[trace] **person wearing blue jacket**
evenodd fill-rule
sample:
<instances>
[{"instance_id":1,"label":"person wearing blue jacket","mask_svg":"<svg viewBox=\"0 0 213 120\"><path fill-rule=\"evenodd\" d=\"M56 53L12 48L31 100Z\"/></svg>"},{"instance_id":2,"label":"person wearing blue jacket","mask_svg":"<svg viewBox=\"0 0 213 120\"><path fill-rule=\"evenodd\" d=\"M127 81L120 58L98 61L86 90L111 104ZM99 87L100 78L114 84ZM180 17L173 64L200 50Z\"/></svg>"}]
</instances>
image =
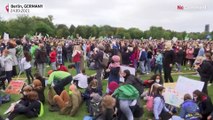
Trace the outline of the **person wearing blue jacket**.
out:
<instances>
[{"instance_id":1,"label":"person wearing blue jacket","mask_svg":"<svg viewBox=\"0 0 213 120\"><path fill-rule=\"evenodd\" d=\"M197 104L193 101L191 95L189 94L185 94L184 97L184 101L182 105L181 106L180 113L180 117L184 119L185 120L200 120L200 116L201 117L199 113L199 108Z\"/></svg>"},{"instance_id":2,"label":"person wearing blue jacket","mask_svg":"<svg viewBox=\"0 0 213 120\"><path fill-rule=\"evenodd\" d=\"M172 117L172 113L167 109L165 105L165 101L163 95L165 91L165 88L163 86L159 86L157 90L157 94L155 95L154 102L154 106L153 110L154 114L154 120L160 120L161 117L161 120L168 120Z\"/></svg>"}]
</instances>

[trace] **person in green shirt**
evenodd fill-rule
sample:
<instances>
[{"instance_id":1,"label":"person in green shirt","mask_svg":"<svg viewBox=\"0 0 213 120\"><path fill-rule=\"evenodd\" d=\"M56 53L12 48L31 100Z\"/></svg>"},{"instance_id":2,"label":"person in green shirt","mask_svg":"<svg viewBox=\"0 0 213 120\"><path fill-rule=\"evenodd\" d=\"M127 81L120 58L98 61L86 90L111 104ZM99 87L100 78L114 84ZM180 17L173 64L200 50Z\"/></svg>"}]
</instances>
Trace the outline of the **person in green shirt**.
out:
<instances>
[{"instance_id":1,"label":"person in green shirt","mask_svg":"<svg viewBox=\"0 0 213 120\"><path fill-rule=\"evenodd\" d=\"M32 43L32 45L30 49L30 51L32 58L32 68L34 64L35 66L35 58L36 50L39 48L38 43L34 42L36 43Z\"/></svg>"},{"instance_id":2,"label":"person in green shirt","mask_svg":"<svg viewBox=\"0 0 213 120\"><path fill-rule=\"evenodd\" d=\"M70 73L63 71L54 71L49 75L48 82L49 83L47 83L50 89L53 82L54 83L54 87L53 87L55 91L58 95L60 95L62 91L63 91L65 86L71 83L72 79L72 77Z\"/></svg>"}]
</instances>

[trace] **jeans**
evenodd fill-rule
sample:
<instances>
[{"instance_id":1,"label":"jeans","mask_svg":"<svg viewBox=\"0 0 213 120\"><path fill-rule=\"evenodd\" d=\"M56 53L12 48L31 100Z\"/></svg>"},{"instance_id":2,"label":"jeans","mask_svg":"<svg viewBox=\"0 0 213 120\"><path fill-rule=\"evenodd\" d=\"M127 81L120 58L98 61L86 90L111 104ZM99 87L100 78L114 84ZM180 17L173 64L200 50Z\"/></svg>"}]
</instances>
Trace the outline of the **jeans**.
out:
<instances>
[{"instance_id":1,"label":"jeans","mask_svg":"<svg viewBox=\"0 0 213 120\"><path fill-rule=\"evenodd\" d=\"M164 66L164 77L166 84L168 82L168 78L170 82L173 82L173 77L172 79L171 73L172 67L168 66Z\"/></svg>"},{"instance_id":2,"label":"jeans","mask_svg":"<svg viewBox=\"0 0 213 120\"><path fill-rule=\"evenodd\" d=\"M34 79L32 74L31 71L31 66L30 68L25 70L28 81L28 84L31 84L33 80ZM32 81L29 79L32 78Z\"/></svg>"},{"instance_id":3,"label":"jeans","mask_svg":"<svg viewBox=\"0 0 213 120\"><path fill-rule=\"evenodd\" d=\"M23 58L17 58L18 63L19 73L22 73L24 70L23 65L21 63L21 59Z\"/></svg>"},{"instance_id":4,"label":"jeans","mask_svg":"<svg viewBox=\"0 0 213 120\"><path fill-rule=\"evenodd\" d=\"M11 80L12 76L12 71L6 71L6 79L8 80L8 84Z\"/></svg>"},{"instance_id":5,"label":"jeans","mask_svg":"<svg viewBox=\"0 0 213 120\"><path fill-rule=\"evenodd\" d=\"M161 76L162 74L162 65L160 64L156 64L155 71L154 72L156 75L158 71Z\"/></svg>"},{"instance_id":6,"label":"jeans","mask_svg":"<svg viewBox=\"0 0 213 120\"><path fill-rule=\"evenodd\" d=\"M100 68L96 70L96 78L98 82L98 86L102 91L102 74L103 70L104 69Z\"/></svg>"},{"instance_id":7,"label":"jeans","mask_svg":"<svg viewBox=\"0 0 213 120\"><path fill-rule=\"evenodd\" d=\"M138 63L136 59L134 59L134 63L133 64L136 70L137 70L138 66Z\"/></svg>"},{"instance_id":8,"label":"jeans","mask_svg":"<svg viewBox=\"0 0 213 120\"><path fill-rule=\"evenodd\" d=\"M38 66L38 70L40 75L43 77L45 76L45 67L46 69L45 63L41 63L41 65L39 62Z\"/></svg>"},{"instance_id":9,"label":"jeans","mask_svg":"<svg viewBox=\"0 0 213 120\"><path fill-rule=\"evenodd\" d=\"M140 62L141 73L145 73L146 72L145 67L145 61L140 61L139 64Z\"/></svg>"},{"instance_id":10,"label":"jeans","mask_svg":"<svg viewBox=\"0 0 213 120\"><path fill-rule=\"evenodd\" d=\"M179 72L181 71L181 64L180 63L176 63L178 73Z\"/></svg>"},{"instance_id":11,"label":"jeans","mask_svg":"<svg viewBox=\"0 0 213 120\"><path fill-rule=\"evenodd\" d=\"M151 71L151 64L150 63L151 59L147 59L146 64L146 72L150 73Z\"/></svg>"},{"instance_id":12,"label":"jeans","mask_svg":"<svg viewBox=\"0 0 213 120\"><path fill-rule=\"evenodd\" d=\"M130 108L130 104L133 102L130 100L119 100L119 103L120 109L124 115L125 115L128 120L134 120L134 117L132 112Z\"/></svg>"},{"instance_id":13,"label":"jeans","mask_svg":"<svg viewBox=\"0 0 213 120\"><path fill-rule=\"evenodd\" d=\"M75 67L77 75L78 74L80 73L80 62L75 62Z\"/></svg>"},{"instance_id":14,"label":"jeans","mask_svg":"<svg viewBox=\"0 0 213 120\"><path fill-rule=\"evenodd\" d=\"M53 70L57 70L56 63L57 62L51 62L52 71Z\"/></svg>"}]
</instances>

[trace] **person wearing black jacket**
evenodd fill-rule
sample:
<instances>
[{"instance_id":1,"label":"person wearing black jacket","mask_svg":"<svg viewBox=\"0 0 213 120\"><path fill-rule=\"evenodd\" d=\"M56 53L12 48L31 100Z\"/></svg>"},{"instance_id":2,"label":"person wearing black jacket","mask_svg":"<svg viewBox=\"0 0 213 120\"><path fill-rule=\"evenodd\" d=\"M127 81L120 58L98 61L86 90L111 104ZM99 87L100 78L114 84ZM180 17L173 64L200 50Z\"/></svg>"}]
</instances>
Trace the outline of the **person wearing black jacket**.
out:
<instances>
[{"instance_id":1,"label":"person wearing black jacket","mask_svg":"<svg viewBox=\"0 0 213 120\"><path fill-rule=\"evenodd\" d=\"M104 67L104 66L101 65L101 61L103 61L104 49L105 49L103 45L98 45L98 49L94 49L94 54L93 58L95 61L96 76L96 78L98 82L98 86L102 91L102 83L101 78Z\"/></svg>"},{"instance_id":2,"label":"person wearing black jacket","mask_svg":"<svg viewBox=\"0 0 213 120\"><path fill-rule=\"evenodd\" d=\"M204 86L202 92L203 92L208 95L208 91L207 88L208 82L210 79L212 75L211 76L213 68L210 62L209 62L205 60L204 59L203 57L199 56L196 60L194 69L197 70L200 76L202 82L204 82Z\"/></svg>"},{"instance_id":3,"label":"person wearing black jacket","mask_svg":"<svg viewBox=\"0 0 213 120\"><path fill-rule=\"evenodd\" d=\"M200 112L201 116L202 114L202 119L200 120L207 120L207 118L210 114L211 116L211 112L213 111L213 106L211 100L211 98L209 96L202 92L198 90L195 90L193 93L193 98L194 100L198 105Z\"/></svg>"},{"instance_id":4,"label":"person wearing black jacket","mask_svg":"<svg viewBox=\"0 0 213 120\"><path fill-rule=\"evenodd\" d=\"M17 116L21 114L22 114L29 118L38 117L41 107L40 109L41 104L38 100L38 96L37 92L33 91L32 91L28 93L27 100L21 100L19 103L15 105L14 109L5 120L12 120Z\"/></svg>"},{"instance_id":5,"label":"person wearing black jacket","mask_svg":"<svg viewBox=\"0 0 213 120\"><path fill-rule=\"evenodd\" d=\"M123 51L121 53L122 59L122 63L123 65L127 65L127 66L131 63L130 60L131 51L130 53L127 47L123 47Z\"/></svg>"},{"instance_id":6,"label":"person wearing black jacket","mask_svg":"<svg viewBox=\"0 0 213 120\"><path fill-rule=\"evenodd\" d=\"M174 63L175 59L175 54L173 50L172 49L171 43L169 42L167 42L165 46L165 50L166 49L163 55L163 65L164 75L165 83L169 82L168 81L168 78L170 82L173 82L173 79L171 75L172 67Z\"/></svg>"}]
</instances>

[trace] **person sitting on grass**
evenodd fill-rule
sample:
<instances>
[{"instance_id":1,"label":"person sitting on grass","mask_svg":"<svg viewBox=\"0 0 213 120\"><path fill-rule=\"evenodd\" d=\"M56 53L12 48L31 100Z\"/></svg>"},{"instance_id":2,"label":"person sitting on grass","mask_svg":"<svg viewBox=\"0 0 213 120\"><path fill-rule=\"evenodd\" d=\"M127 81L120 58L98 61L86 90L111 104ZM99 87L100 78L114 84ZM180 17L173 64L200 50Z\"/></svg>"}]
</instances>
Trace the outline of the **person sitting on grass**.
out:
<instances>
[{"instance_id":1,"label":"person sitting on grass","mask_svg":"<svg viewBox=\"0 0 213 120\"><path fill-rule=\"evenodd\" d=\"M86 102L86 103L88 110L89 113L90 100L91 102L92 98L98 94L98 95L102 96L102 92L100 88L99 90L98 84L98 81L95 79L93 79L89 84L89 85L86 89L84 93L82 94L85 102Z\"/></svg>"},{"instance_id":2,"label":"person sitting on grass","mask_svg":"<svg viewBox=\"0 0 213 120\"><path fill-rule=\"evenodd\" d=\"M192 100L192 98L190 94L185 94L184 97L184 101L182 105L181 104L180 117L183 118L185 120L200 120L200 116L201 117L199 112L199 108L196 103Z\"/></svg>"},{"instance_id":3,"label":"person sitting on grass","mask_svg":"<svg viewBox=\"0 0 213 120\"><path fill-rule=\"evenodd\" d=\"M80 92L74 84L71 84L69 88L69 92L68 92L65 90L64 89L60 95L61 96L57 95L56 94L53 98L53 101L58 105L60 109L60 113L66 115L74 116L77 112L82 102L81 92L80 94Z\"/></svg>"},{"instance_id":4,"label":"person sitting on grass","mask_svg":"<svg viewBox=\"0 0 213 120\"><path fill-rule=\"evenodd\" d=\"M201 120L207 120L207 118L211 113L213 110L213 106L211 100L211 98L203 92L199 91L200 90L196 90L193 92L193 96L194 100L198 105L200 112L200 113L202 116Z\"/></svg>"},{"instance_id":5,"label":"person sitting on grass","mask_svg":"<svg viewBox=\"0 0 213 120\"><path fill-rule=\"evenodd\" d=\"M58 66L57 70L60 71L68 72L68 71L67 67L62 64L58 65Z\"/></svg>"},{"instance_id":6,"label":"person sitting on grass","mask_svg":"<svg viewBox=\"0 0 213 120\"><path fill-rule=\"evenodd\" d=\"M47 87L46 86L45 82L45 78L43 78L38 72L34 74L34 78L38 80L40 80L40 81L42 84L43 88Z\"/></svg>"},{"instance_id":7,"label":"person sitting on grass","mask_svg":"<svg viewBox=\"0 0 213 120\"><path fill-rule=\"evenodd\" d=\"M22 99L19 103L16 104L14 108L9 115L5 120L12 120L19 115L24 115L29 118L34 118L39 116L41 108L39 107L41 107L41 103L38 100L38 95L36 91L32 91L27 94L27 99L23 101Z\"/></svg>"},{"instance_id":8,"label":"person sitting on grass","mask_svg":"<svg viewBox=\"0 0 213 120\"><path fill-rule=\"evenodd\" d=\"M84 69L81 71L82 72L73 77L73 81L76 85L78 87L83 88L83 89L88 87L88 85L87 81L88 77L85 72L85 69Z\"/></svg>"},{"instance_id":9,"label":"person sitting on grass","mask_svg":"<svg viewBox=\"0 0 213 120\"><path fill-rule=\"evenodd\" d=\"M39 99L44 105L45 101L44 89L41 82L39 81L41 80L36 79L34 80L33 81L33 85L32 83L33 89L33 90L37 92L38 94Z\"/></svg>"}]
</instances>

